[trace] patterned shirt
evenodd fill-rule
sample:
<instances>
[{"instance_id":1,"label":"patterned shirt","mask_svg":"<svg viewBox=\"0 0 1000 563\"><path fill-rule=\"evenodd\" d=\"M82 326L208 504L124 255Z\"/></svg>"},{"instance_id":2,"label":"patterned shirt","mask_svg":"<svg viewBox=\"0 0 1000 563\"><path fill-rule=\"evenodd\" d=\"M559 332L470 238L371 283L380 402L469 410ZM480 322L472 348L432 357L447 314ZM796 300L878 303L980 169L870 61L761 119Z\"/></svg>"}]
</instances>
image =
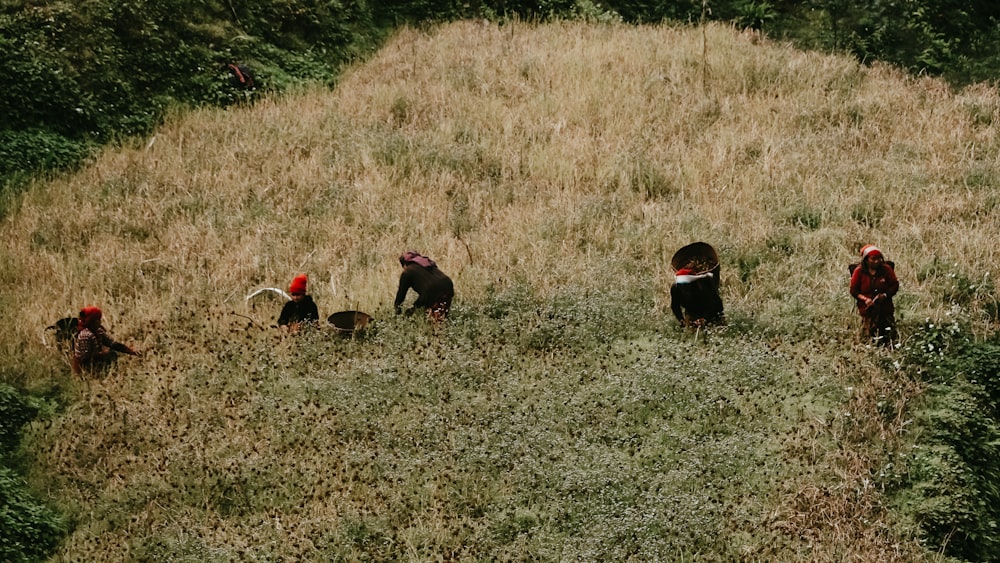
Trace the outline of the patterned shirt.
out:
<instances>
[{"instance_id":1,"label":"patterned shirt","mask_svg":"<svg viewBox=\"0 0 1000 563\"><path fill-rule=\"evenodd\" d=\"M103 327L99 327L95 331L88 328L82 328L77 334L74 347L74 359L79 365L83 366L91 364L100 358L104 349L111 347L114 343L108 335Z\"/></svg>"}]
</instances>

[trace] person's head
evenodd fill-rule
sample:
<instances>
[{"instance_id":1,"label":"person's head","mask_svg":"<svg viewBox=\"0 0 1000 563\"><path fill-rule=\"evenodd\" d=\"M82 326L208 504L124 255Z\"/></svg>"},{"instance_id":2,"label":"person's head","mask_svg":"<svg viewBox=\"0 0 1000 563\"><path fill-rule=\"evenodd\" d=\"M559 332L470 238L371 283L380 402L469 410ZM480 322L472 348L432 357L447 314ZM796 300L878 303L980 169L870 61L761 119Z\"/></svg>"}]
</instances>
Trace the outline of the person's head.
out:
<instances>
[{"instance_id":1,"label":"person's head","mask_svg":"<svg viewBox=\"0 0 1000 563\"><path fill-rule=\"evenodd\" d=\"M293 279L289 287L289 292L293 300L298 301L302 299L307 294L307 276L304 274L300 274Z\"/></svg>"},{"instance_id":2,"label":"person's head","mask_svg":"<svg viewBox=\"0 0 1000 563\"><path fill-rule=\"evenodd\" d=\"M413 261L415 257L420 256L418 252L412 251L406 251L401 254L399 258L399 262L402 267L405 267L408 263Z\"/></svg>"},{"instance_id":3,"label":"person's head","mask_svg":"<svg viewBox=\"0 0 1000 563\"><path fill-rule=\"evenodd\" d=\"M865 265L870 268L876 267L884 261L884 258L880 249L873 245L866 245L861 250L862 259Z\"/></svg>"},{"instance_id":4,"label":"person's head","mask_svg":"<svg viewBox=\"0 0 1000 563\"><path fill-rule=\"evenodd\" d=\"M81 309L79 313L79 328L81 329L86 328L92 330L100 329L102 318L102 313L101 309L95 306L88 306Z\"/></svg>"},{"instance_id":5,"label":"person's head","mask_svg":"<svg viewBox=\"0 0 1000 563\"><path fill-rule=\"evenodd\" d=\"M436 263L431 259L415 251L407 251L400 255L399 260L401 266L405 268L409 264L413 263L421 266L425 268L432 268L436 266Z\"/></svg>"}]
</instances>

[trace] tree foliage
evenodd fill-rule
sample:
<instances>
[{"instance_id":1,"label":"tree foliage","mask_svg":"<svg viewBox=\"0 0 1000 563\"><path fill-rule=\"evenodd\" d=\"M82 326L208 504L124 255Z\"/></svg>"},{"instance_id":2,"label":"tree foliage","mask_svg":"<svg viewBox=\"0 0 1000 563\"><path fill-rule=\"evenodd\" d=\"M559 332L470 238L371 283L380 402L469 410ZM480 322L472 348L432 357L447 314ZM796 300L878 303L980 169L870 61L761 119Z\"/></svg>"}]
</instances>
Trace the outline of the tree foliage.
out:
<instances>
[{"instance_id":1,"label":"tree foliage","mask_svg":"<svg viewBox=\"0 0 1000 563\"><path fill-rule=\"evenodd\" d=\"M291 0L247 1L137 0L66 3L47 0L13 0L0 6L0 78L6 86L0 93L0 110L7 118L0 133L26 152L0 155L0 188L27 173L66 168L83 159L90 148L127 136L148 134L171 105L228 104L245 99L229 89L221 65L234 59L250 63L259 73L259 86L276 92L306 81L333 82L341 65L365 56L396 26L474 17L540 19L605 15L634 23L695 22L705 18L732 22L810 47L846 51L865 61L884 60L917 72L937 73L959 83L992 79L1000 65L1000 4L983 0L867 0L860 2L841 0L675 0L667 3L648 0L471 0L403 0L380 2L357 0Z\"/></svg>"}]
</instances>

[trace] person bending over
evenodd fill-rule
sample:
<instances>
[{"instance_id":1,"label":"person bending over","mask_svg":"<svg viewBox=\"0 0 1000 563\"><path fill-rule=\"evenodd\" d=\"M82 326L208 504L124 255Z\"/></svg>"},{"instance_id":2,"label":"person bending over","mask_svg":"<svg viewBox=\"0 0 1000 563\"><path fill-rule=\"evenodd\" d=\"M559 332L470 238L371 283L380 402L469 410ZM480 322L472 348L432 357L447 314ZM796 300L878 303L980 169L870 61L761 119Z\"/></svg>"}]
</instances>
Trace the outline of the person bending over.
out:
<instances>
[{"instance_id":1,"label":"person bending over","mask_svg":"<svg viewBox=\"0 0 1000 563\"><path fill-rule=\"evenodd\" d=\"M706 272L698 274L688 269L683 268L676 271L675 280L671 287L671 308L677 320L685 327L702 326L709 324L724 324L723 304L717 288L717 283L712 272Z\"/></svg>"},{"instance_id":2,"label":"person bending over","mask_svg":"<svg viewBox=\"0 0 1000 563\"><path fill-rule=\"evenodd\" d=\"M108 334L102 325L102 312L100 308L93 306L88 306L80 310L79 314L77 332L74 339L72 362L73 372L79 374L84 371L90 371L107 367L117 359L118 353L136 356L140 354L126 345L115 341Z\"/></svg>"},{"instance_id":3,"label":"person bending over","mask_svg":"<svg viewBox=\"0 0 1000 563\"><path fill-rule=\"evenodd\" d=\"M399 279L399 284L394 303L396 314L403 313L402 305L410 289L414 290L419 296L410 308L405 311L407 315L411 314L417 309L426 309L429 317L434 321L440 322L446 319L449 313L454 294L453 281L439 269L433 260L414 251L406 251L398 258L403 270Z\"/></svg>"}]
</instances>

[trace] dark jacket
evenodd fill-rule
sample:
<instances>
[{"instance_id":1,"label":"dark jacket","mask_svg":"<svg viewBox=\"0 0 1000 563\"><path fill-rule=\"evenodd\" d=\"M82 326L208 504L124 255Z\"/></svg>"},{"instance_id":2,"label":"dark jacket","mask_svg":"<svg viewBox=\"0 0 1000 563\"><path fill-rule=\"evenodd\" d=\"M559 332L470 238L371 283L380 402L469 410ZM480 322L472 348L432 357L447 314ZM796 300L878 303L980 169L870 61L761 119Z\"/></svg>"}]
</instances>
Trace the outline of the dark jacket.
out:
<instances>
[{"instance_id":1,"label":"dark jacket","mask_svg":"<svg viewBox=\"0 0 1000 563\"><path fill-rule=\"evenodd\" d=\"M319 321L318 307L310 295L306 295L299 301L288 301L283 307L278 320L278 325L283 326L300 323L306 321Z\"/></svg>"},{"instance_id":2,"label":"dark jacket","mask_svg":"<svg viewBox=\"0 0 1000 563\"><path fill-rule=\"evenodd\" d=\"M427 308L442 300L451 300L454 296L454 289L452 280L437 267L426 268L415 263L410 262L405 265L400 277L398 290L394 302L394 308L398 314L401 310L401 306L406 297L407 293L411 287L418 295L418 299L413 303L413 308Z\"/></svg>"},{"instance_id":3,"label":"dark jacket","mask_svg":"<svg viewBox=\"0 0 1000 563\"><path fill-rule=\"evenodd\" d=\"M254 71L245 65L234 63L230 63L225 66L230 75L230 85L234 88L240 90L251 90L255 89L255 75Z\"/></svg>"},{"instance_id":4,"label":"dark jacket","mask_svg":"<svg viewBox=\"0 0 1000 563\"><path fill-rule=\"evenodd\" d=\"M671 308L678 321L684 324L701 320L712 323L722 322L723 318L723 304L713 277L704 277L687 283L674 283L670 288L671 302Z\"/></svg>"}]
</instances>

